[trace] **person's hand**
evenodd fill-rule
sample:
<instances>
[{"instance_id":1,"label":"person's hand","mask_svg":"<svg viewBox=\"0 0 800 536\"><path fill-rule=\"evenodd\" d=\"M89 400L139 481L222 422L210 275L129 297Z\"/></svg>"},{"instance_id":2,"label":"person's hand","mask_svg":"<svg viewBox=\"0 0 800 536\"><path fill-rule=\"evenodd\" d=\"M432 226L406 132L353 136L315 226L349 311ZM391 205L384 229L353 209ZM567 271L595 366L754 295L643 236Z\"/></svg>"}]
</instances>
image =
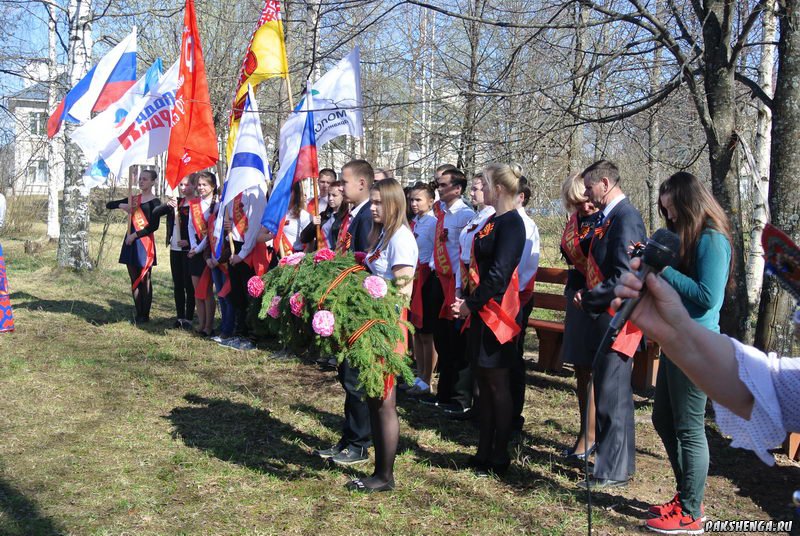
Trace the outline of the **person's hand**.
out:
<instances>
[{"instance_id":1,"label":"person's hand","mask_svg":"<svg viewBox=\"0 0 800 536\"><path fill-rule=\"evenodd\" d=\"M230 220L228 219L226 219L223 226L225 231L228 232L230 232L232 228L232 225Z\"/></svg>"},{"instance_id":2,"label":"person's hand","mask_svg":"<svg viewBox=\"0 0 800 536\"><path fill-rule=\"evenodd\" d=\"M466 318L470 313L464 299L456 298L451 306L451 311L453 315L457 318Z\"/></svg>"},{"instance_id":3,"label":"person's hand","mask_svg":"<svg viewBox=\"0 0 800 536\"><path fill-rule=\"evenodd\" d=\"M170 207L175 208L177 207L177 198L173 197L168 197L167 203Z\"/></svg>"},{"instance_id":4,"label":"person's hand","mask_svg":"<svg viewBox=\"0 0 800 536\"><path fill-rule=\"evenodd\" d=\"M645 335L661 344L679 336L685 330L684 326L688 323L692 322L676 291L665 281L651 272L646 279L647 290L631 315L630 321L640 328ZM623 299L635 298L639 296L644 285L632 271L622 276L619 284L614 288L617 298L613 300L611 305L614 310L619 308ZM639 269L642 260L634 257L631 261L631 268L634 272Z\"/></svg>"},{"instance_id":5,"label":"person's hand","mask_svg":"<svg viewBox=\"0 0 800 536\"><path fill-rule=\"evenodd\" d=\"M322 225L321 224L321 217L319 216L313 216L312 219L313 224L316 226Z\"/></svg>"},{"instance_id":6,"label":"person's hand","mask_svg":"<svg viewBox=\"0 0 800 536\"><path fill-rule=\"evenodd\" d=\"M236 265L242 262L244 260L237 254L235 254L230 257L229 263L232 265Z\"/></svg>"},{"instance_id":7,"label":"person's hand","mask_svg":"<svg viewBox=\"0 0 800 536\"><path fill-rule=\"evenodd\" d=\"M269 241L273 239L272 233L266 228L262 226L259 231L257 238L257 242L264 243Z\"/></svg>"},{"instance_id":8,"label":"person's hand","mask_svg":"<svg viewBox=\"0 0 800 536\"><path fill-rule=\"evenodd\" d=\"M194 257L196 255L196 251L193 249L192 249L187 253L187 257L190 258Z\"/></svg>"},{"instance_id":9,"label":"person's hand","mask_svg":"<svg viewBox=\"0 0 800 536\"><path fill-rule=\"evenodd\" d=\"M211 269L213 269L218 266L218 261L212 257L209 257L206 261L207 266Z\"/></svg>"},{"instance_id":10,"label":"person's hand","mask_svg":"<svg viewBox=\"0 0 800 536\"><path fill-rule=\"evenodd\" d=\"M121 203L118 208L123 211L127 213L130 213L130 206L126 203Z\"/></svg>"},{"instance_id":11,"label":"person's hand","mask_svg":"<svg viewBox=\"0 0 800 536\"><path fill-rule=\"evenodd\" d=\"M137 237L136 233L131 233L126 236L125 241L126 245L131 245L137 238Z\"/></svg>"},{"instance_id":12,"label":"person's hand","mask_svg":"<svg viewBox=\"0 0 800 536\"><path fill-rule=\"evenodd\" d=\"M189 246L189 244L188 240L178 240L177 245L182 248Z\"/></svg>"},{"instance_id":13,"label":"person's hand","mask_svg":"<svg viewBox=\"0 0 800 536\"><path fill-rule=\"evenodd\" d=\"M582 310L582 290L578 290L575 294L573 300L573 304L577 309Z\"/></svg>"}]
</instances>

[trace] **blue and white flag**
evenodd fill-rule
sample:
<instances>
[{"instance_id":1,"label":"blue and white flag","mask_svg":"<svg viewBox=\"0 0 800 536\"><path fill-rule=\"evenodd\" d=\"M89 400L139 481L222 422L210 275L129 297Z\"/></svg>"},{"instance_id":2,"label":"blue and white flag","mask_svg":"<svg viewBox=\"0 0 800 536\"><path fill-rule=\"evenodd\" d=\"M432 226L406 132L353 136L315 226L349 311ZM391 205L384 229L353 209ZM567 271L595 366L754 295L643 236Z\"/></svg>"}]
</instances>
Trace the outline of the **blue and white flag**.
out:
<instances>
[{"instance_id":1,"label":"blue and white flag","mask_svg":"<svg viewBox=\"0 0 800 536\"><path fill-rule=\"evenodd\" d=\"M213 253L215 258L220 258L222 245L223 217L224 211L240 193L256 189L260 190L260 197L264 197L271 177L266 148L263 137L257 103L251 87L249 87L233 150L231 161L218 205L214 231L217 247ZM262 213L249 215L249 225L256 225L261 220Z\"/></svg>"}]
</instances>

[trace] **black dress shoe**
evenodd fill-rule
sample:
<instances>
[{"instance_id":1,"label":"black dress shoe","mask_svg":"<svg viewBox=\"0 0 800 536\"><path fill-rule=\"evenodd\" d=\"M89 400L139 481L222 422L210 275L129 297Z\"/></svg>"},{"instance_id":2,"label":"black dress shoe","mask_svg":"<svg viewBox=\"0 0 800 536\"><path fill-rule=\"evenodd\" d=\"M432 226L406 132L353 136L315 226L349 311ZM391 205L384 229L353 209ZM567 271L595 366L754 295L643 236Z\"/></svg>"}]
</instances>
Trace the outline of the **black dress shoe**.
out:
<instances>
[{"instance_id":1,"label":"black dress shoe","mask_svg":"<svg viewBox=\"0 0 800 536\"><path fill-rule=\"evenodd\" d=\"M597 448L597 444L595 443L588 449L581 453L575 453L574 448L565 456L567 460L571 460L586 461L587 456L591 456L595 452Z\"/></svg>"},{"instance_id":2,"label":"black dress shoe","mask_svg":"<svg viewBox=\"0 0 800 536\"><path fill-rule=\"evenodd\" d=\"M337 444L327 449L317 449L312 451L312 455L317 456L323 459L328 459L333 457L339 454L344 448Z\"/></svg>"},{"instance_id":3,"label":"black dress shoe","mask_svg":"<svg viewBox=\"0 0 800 536\"><path fill-rule=\"evenodd\" d=\"M628 485L629 480L615 480L591 477L588 481L588 489L592 491L615 488L624 487ZM587 481L584 480L578 483L577 486L587 490Z\"/></svg>"},{"instance_id":4,"label":"black dress shoe","mask_svg":"<svg viewBox=\"0 0 800 536\"><path fill-rule=\"evenodd\" d=\"M366 462L369 461L369 456L366 448L350 447L346 447L337 454L329 458L328 461L339 466L348 466Z\"/></svg>"}]
</instances>

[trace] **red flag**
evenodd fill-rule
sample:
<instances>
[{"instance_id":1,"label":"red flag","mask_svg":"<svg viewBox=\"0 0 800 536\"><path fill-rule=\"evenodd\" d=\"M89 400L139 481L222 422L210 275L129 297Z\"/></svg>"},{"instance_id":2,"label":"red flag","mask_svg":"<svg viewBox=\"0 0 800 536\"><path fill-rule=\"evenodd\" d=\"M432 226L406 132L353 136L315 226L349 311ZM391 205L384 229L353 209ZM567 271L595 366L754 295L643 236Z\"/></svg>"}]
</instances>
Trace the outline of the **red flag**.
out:
<instances>
[{"instance_id":1,"label":"red flag","mask_svg":"<svg viewBox=\"0 0 800 536\"><path fill-rule=\"evenodd\" d=\"M173 112L173 123L170 138L165 178L171 187L175 188L182 178L191 173L215 165L218 159L218 145L203 58L193 0L187 0L186 5L181 49L179 79L182 83L176 93L176 105Z\"/></svg>"}]
</instances>

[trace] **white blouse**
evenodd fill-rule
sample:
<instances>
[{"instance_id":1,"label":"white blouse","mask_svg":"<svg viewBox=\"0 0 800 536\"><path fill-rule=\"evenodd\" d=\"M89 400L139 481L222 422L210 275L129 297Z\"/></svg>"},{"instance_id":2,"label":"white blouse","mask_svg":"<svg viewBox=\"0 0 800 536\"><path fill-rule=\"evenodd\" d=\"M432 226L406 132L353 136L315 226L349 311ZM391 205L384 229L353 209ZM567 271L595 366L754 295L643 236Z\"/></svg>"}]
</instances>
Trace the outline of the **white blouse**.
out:
<instances>
[{"instance_id":1,"label":"white blouse","mask_svg":"<svg viewBox=\"0 0 800 536\"><path fill-rule=\"evenodd\" d=\"M207 242L207 237L209 230L207 229L206 235L198 242L195 228L192 217L191 211L190 209L189 218L188 233L189 237L190 249L197 253L201 252L205 249ZM203 215L203 218L207 223L210 216L210 207L213 201L213 195L210 195L208 198L199 200Z\"/></svg>"},{"instance_id":2,"label":"white blouse","mask_svg":"<svg viewBox=\"0 0 800 536\"><path fill-rule=\"evenodd\" d=\"M739 377L752 394L754 401L750 419L745 420L717 403L713 404L716 416L716 421L723 433L733 438L731 446L754 451L765 464L774 465L774 458L768 451L780 445L784 440L788 432L800 432L800 358L778 357L773 353L767 355L760 351L731 338L734 347L739 370Z\"/></svg>"},{"instance_id":3,"label":"white blouse","mask_svg":"<svg viewBox=\"0 0 800 536\"><path fill-rule=\"evenodd\" d=\"M383 232L379 237L377 247L368 253L366 259L366 264L372 274L382 277L387 280L394 280L393 267L404 266L416 267L418 263L419 253L416 239L409 228L403 224L385 244Z\"/></svg>"},{"instance_id":4,"label":"white blouse","mask_svg":"<svg viewBox=\"0 0 800 536\"><path fill-rule=\"evenodd\" d=\"M303 245L300 240L300 234L303 229L312 222L312 216L305 210L301 209L299 217L295 218L287 214L284 226L283 231L288 241L292 244L292 248L294 252L303 251Z\"/></svg>"},{"instance_id":5,"label":"white blouse","mask_svg":"<svg viewBox=\"0 0 800 536\"><path fill-rule=\"evenodd\" d=\"M434 241L437 221L431 210L425 214L419 215L414 218L414 228L413 233L416 239L419 252L419 262L427 264L431 261L434 247Z\"/></svg>"}]
</instances>

